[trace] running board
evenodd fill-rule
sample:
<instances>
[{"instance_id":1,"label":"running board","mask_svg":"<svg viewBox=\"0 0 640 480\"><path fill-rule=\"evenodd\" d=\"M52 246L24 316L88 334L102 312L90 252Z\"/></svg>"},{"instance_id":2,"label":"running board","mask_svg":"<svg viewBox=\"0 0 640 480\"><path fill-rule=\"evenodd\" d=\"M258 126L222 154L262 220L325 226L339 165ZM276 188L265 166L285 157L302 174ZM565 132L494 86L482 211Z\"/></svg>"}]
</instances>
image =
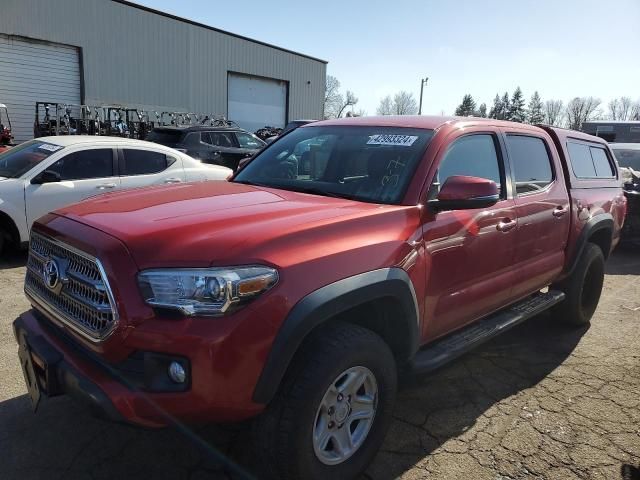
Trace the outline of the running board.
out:
<instances>
[{"instance_id":1,"label":"running board","mask_svg":"<svg viewBox=\"0 0 640 480\"><path fill-rule=\"evenodd\" d=\"M515 304L488 317L432 343L419 350L408 367L409 373L422 374L430 372L459 357L470 350L530 318L536 316L565 299L565 293L555 290L551 290L545 293L537 293Z\"/></svg>"}]
</instances>

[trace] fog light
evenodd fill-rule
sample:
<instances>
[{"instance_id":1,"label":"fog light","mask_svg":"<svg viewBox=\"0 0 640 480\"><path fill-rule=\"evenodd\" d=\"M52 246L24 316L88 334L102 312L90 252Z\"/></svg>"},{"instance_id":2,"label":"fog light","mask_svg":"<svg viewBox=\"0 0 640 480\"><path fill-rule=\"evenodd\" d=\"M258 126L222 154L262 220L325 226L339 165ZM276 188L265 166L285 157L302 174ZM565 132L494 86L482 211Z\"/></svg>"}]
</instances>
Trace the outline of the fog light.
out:
<instances>
[{"instance_id":1,"label":"fog light","mask_svg":"<svg viewBox=\"0 0 640 480\"><path fill-rule=\"evenodd\" d=\"M186 373L182 365L176 361L172 361L169 366L168 370L168 374L172 381L176 383L184 383L186 378Z\"/></svg>"}]
</instances>

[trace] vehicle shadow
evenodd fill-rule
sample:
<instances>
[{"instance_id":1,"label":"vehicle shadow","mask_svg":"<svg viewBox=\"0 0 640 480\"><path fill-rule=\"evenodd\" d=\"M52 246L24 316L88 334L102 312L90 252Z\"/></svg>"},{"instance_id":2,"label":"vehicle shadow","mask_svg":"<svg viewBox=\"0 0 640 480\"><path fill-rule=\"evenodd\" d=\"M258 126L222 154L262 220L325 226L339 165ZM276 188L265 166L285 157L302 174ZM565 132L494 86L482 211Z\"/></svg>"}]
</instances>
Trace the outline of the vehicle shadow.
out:
<instances>
[{"instance_id":1,"label":"vehicle shadow","mask_svg":"<svg viewBox=\"0 0 640 480\"><path fill-rule=\"evenodd\" d=\"M406 471L425 461L432 452L451 439L469 442L467 432L479 423L479 429L488 428L488 410L509 411L514 415L532 415L525 410L515 411L512 405L499 405L502 401L538 384L569 357L588 328L577 329L564 326L548 312L530 320L495 339L428 377L414 378L406 382L399 394L394 414L394 421L386 438L383 447L363 478L374 479L399 478Z\"/></svg>"},{"instance_id":2,"label":"vehicle shadow","mask_svg":"<svg viewBox=\"0 0 640 480\"><path fill-rule=\"evenodd\" d=\"M10 250L5 252L0 253L0 270L12 269L14 268L25 267L27 260L27 251L19 250Z\"/></svg>"},{"instance_id":3,"label":"vehicle shadow","mask_svg":"<svg viewBox=\"0 0 640 480\"><path fill-rule=\"evenodd\" d=\"M22 395L0 402L0 477L8 479L40 477L53 478L155 478L188 479L196 477L219 479L262 478L252 459L248 424L233 427L211 426L180 430L173 428L150 430L106 422L93 417L84 406L76 404L67 397L58 397L45 401L34 416L27 395ZM405 383L398 396L393 422L382 449L363 478L376 480L399 477L448 440L454 438L462 439L467 430L483 419L485 413L503 400L539 383L569 356L586 330L564 328L549 314L532 319L430 376L412 379Z\"/></svg>"}]
</instances>

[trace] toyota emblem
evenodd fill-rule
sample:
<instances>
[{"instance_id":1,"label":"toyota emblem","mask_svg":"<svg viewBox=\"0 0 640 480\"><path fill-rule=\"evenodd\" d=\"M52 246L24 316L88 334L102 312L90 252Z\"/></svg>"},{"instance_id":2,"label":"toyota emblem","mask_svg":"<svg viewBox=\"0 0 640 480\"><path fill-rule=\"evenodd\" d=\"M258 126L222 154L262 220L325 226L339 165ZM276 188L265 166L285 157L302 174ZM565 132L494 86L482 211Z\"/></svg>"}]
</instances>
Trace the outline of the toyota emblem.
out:
<instances>
[{"instance_id":1,"label":"toyota emblem","mask_svg":"<svg viewBox=\"0 0 640 480\"><path fill-rule=\"evenodd\" d=\"M54 290L58 285L60 278L59 268L57 264L54 260L50 259L44 263L43 270L43 278L44 282L49 289Z\"/></svg>"}]
</instances>

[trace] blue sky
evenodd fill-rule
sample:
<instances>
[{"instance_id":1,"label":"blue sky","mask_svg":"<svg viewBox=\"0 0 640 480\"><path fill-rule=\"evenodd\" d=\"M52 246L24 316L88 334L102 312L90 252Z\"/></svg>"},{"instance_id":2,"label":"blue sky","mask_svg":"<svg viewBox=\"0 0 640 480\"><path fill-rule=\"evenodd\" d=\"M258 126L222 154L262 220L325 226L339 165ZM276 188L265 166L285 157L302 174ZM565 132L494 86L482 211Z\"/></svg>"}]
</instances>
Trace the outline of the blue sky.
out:
<instances>
[{"instance_id":1,"label":"blue sky","mask_svg":"<svg viewBox=\"0 0 640 480\"><path fill-rule=\"evenodd\" d=\"M367 0L310 2L285 0L265 1L244 0L240 2L200 0L136 0L141 4L223 29L327 60L329 74L338 77L344 89L353 90L360 100L358 107L373 115L380 99L399 90L409 90L419 97L420 77L429 76L429 82L424 94L423 113L451 114L465 93L471 93L478 104L485 101L489 107L496 92L512 91L519 85L527 98L537 89L543 99L556 98L566 101L575 96L593 95L602 99L604 104L613 97L624 96L640 99L640 0L480 0L433 1L427 0Z\"/></svg>"}]
</instances>

